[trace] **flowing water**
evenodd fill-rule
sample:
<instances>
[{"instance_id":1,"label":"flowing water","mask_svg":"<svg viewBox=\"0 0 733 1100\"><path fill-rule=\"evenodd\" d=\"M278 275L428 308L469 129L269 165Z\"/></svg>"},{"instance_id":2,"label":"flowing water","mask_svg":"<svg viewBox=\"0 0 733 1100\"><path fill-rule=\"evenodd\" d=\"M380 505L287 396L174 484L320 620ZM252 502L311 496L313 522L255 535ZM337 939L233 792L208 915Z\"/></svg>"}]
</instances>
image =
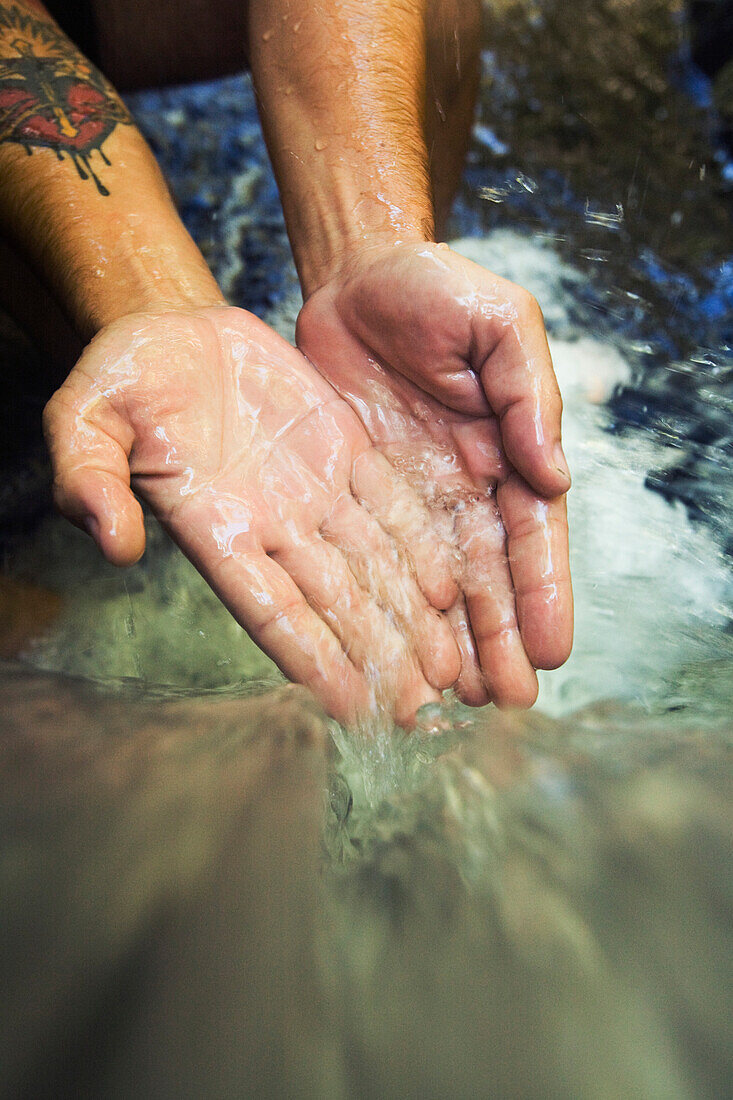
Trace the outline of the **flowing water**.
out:
<instances>
[{"instance_id":1,"label":"flowing water","mask_svg":"<svg viewBox=\"0 0 733 1100\"><path fill-rule=\"evenodd\" d=\"M663 0L597 3L499 4L489 22L479 118L454 228L460 252L533 291L543 306L565 405L565 448L575 477L569 507L577 614L575 651L562 670L541 674L540 700L530 716L475 712L454 703L426 708L413 736L386 729L368 740L331 726L326 771L312 780L317 813L304 793L286 798L259 838L272 860L282 859L293 891L267 880L266 894L300 953L294 960L252 917L247 932L270 960L270 971L247 959L255 992L238 1001L236 963L204 994L198 988L201 970L219 972L202 946L210 935L222 958L235 960L236 926L222 932L208 908L197 940L182 930L164 1011L125 1031L106 1080L111 1095L140 1095L140 1073L151 1095L247 1095L255 1080L238 1061L253 1005L285 1054L258 1085L261 1096L721 1097L730 1093L733 954L730 796L733 695L733 579L730 532L733 515L733 237L729 213L733 174L717 90L691 65L682 13ZM98 711L119 741L125 726L154 742L157 705L165 716L166 748L140 751L159 804L135 794L136 815L117 806L126 781L114 779L113 839L88 843L98 862L133 864L136 899L183 889L216 846L219 775L268 726L323 725L305 702L282 695L281 678L152 522L143 563L123 575L99 562L85 536L49 517L9 563L9 572L62 598L43 633L24 645L24 665L59 675L54 718L90 765L92 813L82 835L96 838L110 774L127 776L120 752L86 727ZM282 262L283 236L245 79L186 91L144 94L132 105L156 139L187 217L229 293L291 338L297 305L293 269ZM146 909L109 888L112 902L92 940L102 971L143 928ZM22 893L21 865L47 867L53 846L30 825L13 868ZM190 158L204 145L212 163L193 189ZM90 913L102 886L80 872L92 900L68 903ZM268 238L262 245L250 221L256 215ZM262 1008L283 1001L283 1021ZM62 820L39 805L36 821ZM224 1039L212 1037L230 1007ZM288 840L280 857L272 835Z\"/></svg>"}]
</instances>

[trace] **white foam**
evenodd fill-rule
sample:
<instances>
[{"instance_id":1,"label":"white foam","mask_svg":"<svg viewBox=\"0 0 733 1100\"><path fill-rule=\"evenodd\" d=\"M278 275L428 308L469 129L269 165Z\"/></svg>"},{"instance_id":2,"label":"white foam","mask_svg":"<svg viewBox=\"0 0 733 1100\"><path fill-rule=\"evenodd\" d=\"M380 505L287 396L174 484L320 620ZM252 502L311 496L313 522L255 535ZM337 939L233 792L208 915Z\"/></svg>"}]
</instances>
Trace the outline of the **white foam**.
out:
<instances>
[{"instance_id":1,"label":"white foam","mask_svg":"<svg viewBox=\"0 0 733 1100\"><path fill-rule=\"evenodd\" d=\"M617 348L578 330L577 339L549 339L564 404L564 445L574 478L568 504L571 535L571 558L576 604L576 633L573 654L563 669L541 674L540 709L557 714L604 697L630 698L643 703L651 699L680 665L716 658L731 648L721 630L731 619L731 575L718 545L706 526L690 521L682 504L670 504L643 485L648 470L668 464L671 455L642 430L621 436L608 432L609 418L603 405L616 386L631 379L631 368ZM535 293L547 317L567 321L570 296L577 274L547 247L505 230L490 239L456 242L457 250Z\"/></svg>"}]
</instances>

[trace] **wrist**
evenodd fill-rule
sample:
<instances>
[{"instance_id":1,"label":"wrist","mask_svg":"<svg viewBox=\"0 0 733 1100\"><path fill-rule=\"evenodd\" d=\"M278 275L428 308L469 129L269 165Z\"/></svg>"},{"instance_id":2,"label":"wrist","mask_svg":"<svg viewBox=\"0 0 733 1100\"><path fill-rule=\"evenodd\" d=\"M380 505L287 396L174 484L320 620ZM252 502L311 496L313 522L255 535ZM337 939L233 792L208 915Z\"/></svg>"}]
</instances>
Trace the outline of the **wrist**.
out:
<instances>
[{"instance_id":1,"label":"wrist","mask_svg":"<svg viewBox=\"0 0 733 1100\"><path fill-rule=\"evenodd\" d=\"M176 217L169 226L166 219L158 222L153 234L149 226L139 224L133 214L115 225L100 244L98 258L86 255L79 268L71 313L78 331L86 339L119 318L128 314L204 308L225 303L224 296L196 246Z\"/></svg>"},{"instance_id":2,"label":"wrist","mask_svg":"<svg viewBox=\"0 0 733 1100\"><path fill-rule=\"evenodd\" d=\"M346 280L360 264L368 263L385 251L405 245L417 245L433 241L432 222L426 219L423 225L406 222L399 225L394 207L390 214L396 219L387 225L377 223L359 224L358 231L354 232L356 218L352 214L349 220L338 219L332 210L328 211L328 222L319 226L316 233L297 233L291 230L290 236L304 299L308 300L314 293L327 284Z\"/></svg>"},{"instance_id":3,"label":"wrist","mask_svg":"<svg viewBox=\"0 0 733 1100\"><path fill-rule=\"evenodd\" d=\"M399 150L391 148L388 140L362 135L349 146L347 139L337 134L327 140L316 137L320 129L297 103L290 102L284 110L293 156L280 165L279 184L288 233L304 297L308 297L362 253L398 243L416 243L434 240L434 213L427 175L419 158L402 156Z\"/></svg>"},{"instance_id":4,"label":"wrist","mask_svg":"<svg viewBox=\"0 0 733 1100\"><path fill-rule=\"evenodd\" d=\"M289 134L290 158L279 158L277 150L282 148L282 137L269 143L279 166L278 179L288 233L303 293L306 298L337 275L342 268L363 252L401 242L417 243L434 240L434 215L428 175L418 150L409 156L388 137L363 131L352 139L332 129L328 139L316 135L329 132L292 95L285 107L280 103L265 122L265 130L277 125Z\"/></svg>"}]
</instances>

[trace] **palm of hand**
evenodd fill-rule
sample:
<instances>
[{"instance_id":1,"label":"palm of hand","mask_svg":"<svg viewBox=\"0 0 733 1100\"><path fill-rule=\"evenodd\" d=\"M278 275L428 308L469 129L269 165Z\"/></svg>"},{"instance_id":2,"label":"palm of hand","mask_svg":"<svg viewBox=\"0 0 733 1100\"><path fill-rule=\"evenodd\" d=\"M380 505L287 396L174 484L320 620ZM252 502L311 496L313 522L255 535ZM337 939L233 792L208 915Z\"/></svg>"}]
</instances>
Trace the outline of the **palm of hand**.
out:
<instances>
[{"instance_id":1,"label":"palm of hand","mask_svg":"<svg viewBox=\"0 0 733 1100\"><path fill-rule=\"evenodd\" d=\"M396 543L378 520L386 498L405 501L405 490L376 453L353 411L299 354L254 317L241 310L223 308L190 313L124 318L93 342L48 410L47 433L55 461L59 507L73 518L97 516L99 542L112 560L118 545L140 524L139 509L126 486L127 455L133 484L235 616L291 677L310 686L334 715L345 720L374 706L375 684L392 676L389 704L395 704L397 721L409 721L419 704L438 697L430 685L445 687L458 673L458 657L446 624L429 605L399 556Z\"/></svg>"},{"instance_id":2,"label":"palm of hand","mask_svg":"<svg viewBox=\"0 0 733 1100\"><path fill-rule=\"evenodd\" d=\"M462 649L463 671L457 688L465 701L531 704L537 691L534 667L557 667L568 655L572 633L572 601L567 563L567 534L564 498L551 499L568 486L554 462L554 417L559 440L559 402L540 316L526 293L438 246L422 245L387 249L366 259L349 276L316 292L302 310L298 324L297 343L358 414L371 439L396 468L404 472L430 508L437 531L457 549L460 562L456 577L463 595L448 613Z\"/></svg>"}]
</instances>

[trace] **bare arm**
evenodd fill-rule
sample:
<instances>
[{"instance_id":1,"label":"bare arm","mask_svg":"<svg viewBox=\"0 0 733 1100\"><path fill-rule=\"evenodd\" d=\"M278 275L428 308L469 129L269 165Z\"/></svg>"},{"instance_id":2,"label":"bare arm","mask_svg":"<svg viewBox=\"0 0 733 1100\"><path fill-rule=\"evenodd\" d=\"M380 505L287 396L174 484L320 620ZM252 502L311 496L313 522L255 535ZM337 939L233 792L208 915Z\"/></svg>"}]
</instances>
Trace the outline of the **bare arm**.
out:
<instances>
[{"instance_id":1,"label":"bare arm","mask_svg":"<svg viewBox=\"0 0 733 1100\"><path fill-rule=\"evenodd\" d=\"M250 48L253 76L263 107L263 128L280 187L288 229L306 296L322 284L351 251L386 241L433 240L434 223L422 119L425 90L425 0L330 0L320 4L310 0L250 0Z\"/></svg>"},{"instance_id":2,"label":"bare arm","mask_svg":"<svg viewBox=\"0 0 733 1100\"><path fill-rule=\"evenodd\" d=\"M208 306L223 299L201 255L179 219L154 158L115 91L98 70L82 56L39 3L0 1L0 231L17 247L53 291L83 340L119 316L138 310L182 305Z\"/></svg>"}]
</instances>

